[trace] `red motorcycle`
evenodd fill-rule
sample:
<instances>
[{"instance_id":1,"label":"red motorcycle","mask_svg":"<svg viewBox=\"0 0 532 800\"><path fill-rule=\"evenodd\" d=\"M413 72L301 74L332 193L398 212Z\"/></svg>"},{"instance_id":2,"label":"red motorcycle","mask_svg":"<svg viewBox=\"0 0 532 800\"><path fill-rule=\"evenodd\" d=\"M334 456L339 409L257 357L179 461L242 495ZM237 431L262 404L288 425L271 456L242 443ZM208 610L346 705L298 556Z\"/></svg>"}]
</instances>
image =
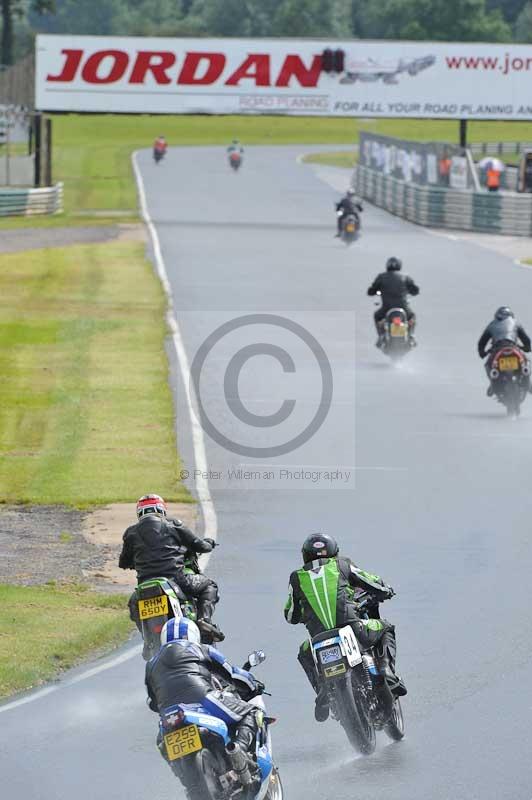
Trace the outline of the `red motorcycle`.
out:
<instances>
[{"instance_id":1,"label":"red motorcycle","mask_svg":"<svg viewBox=\"0 0 532 800\"><path fill-rule=\"evenodd\" d=\"M229 155L229 161L230 165L235 172L240 168L242 161L242 155L237 151L232 151Z\"/></svg>"}]
</instances>

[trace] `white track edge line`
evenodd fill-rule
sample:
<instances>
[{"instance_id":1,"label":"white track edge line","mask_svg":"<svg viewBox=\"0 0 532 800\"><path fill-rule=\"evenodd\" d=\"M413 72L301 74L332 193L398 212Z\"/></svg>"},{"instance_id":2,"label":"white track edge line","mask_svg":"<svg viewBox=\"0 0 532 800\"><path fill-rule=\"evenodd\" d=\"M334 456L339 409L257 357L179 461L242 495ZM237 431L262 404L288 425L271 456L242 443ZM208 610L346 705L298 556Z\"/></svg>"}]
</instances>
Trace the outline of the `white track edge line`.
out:
<instances>
[{"instance_id":1,"label":"white track edge line","mask_svg":"<svg viewBox=\"0 0 532 800\"><path fill-rule=\"evenodd\" d=\"M193 399L190 383L190 368L180 329L176 318L171 289L157 231L149 214L143 180L137 162L137 150L132 155L132 163L136 181L142 217L149 231L152 243L157 272L167 298L168 305L166 318L172 335L172 340L180 369L190 418L193 447L196 466L195 481L196 491L201 508L204 522L204 536L217 540L217 517L209 487L208 479L204 477L208 470L208 465L203 430L194 412ZM203 566L208 562L208 557L202 557Z\"/></svg>"},{"instance_id":2,"label":"white track edge line","mask_svg":"<svg viewBox=\"0 0 532 800\"><path fill-rule=\"evenodd\" d=\"M190 371L188 359L175 314L170 286L157 232L149 215L143 181L136 159L138 150L132 154L132 162L141 209L141 215L149 231L152 243L157 271L167 299L167 321L172 334L172 338L184 385L191 424L194 454L196 465L195 485L202 512L204 523L204 535L217 540L217 518L209 487L208 480L198 473L206 473L208 469L203 431L194 413L189 379ZM90 668L69 680L51 685L31 694L0 706L0 714L39 699L61 689L78 683L123 663L140 654L141 646L134 646L115 658L103 664ZM203 567L208 563L209 555L201 556Z\"/></svg>"}]
</instances>

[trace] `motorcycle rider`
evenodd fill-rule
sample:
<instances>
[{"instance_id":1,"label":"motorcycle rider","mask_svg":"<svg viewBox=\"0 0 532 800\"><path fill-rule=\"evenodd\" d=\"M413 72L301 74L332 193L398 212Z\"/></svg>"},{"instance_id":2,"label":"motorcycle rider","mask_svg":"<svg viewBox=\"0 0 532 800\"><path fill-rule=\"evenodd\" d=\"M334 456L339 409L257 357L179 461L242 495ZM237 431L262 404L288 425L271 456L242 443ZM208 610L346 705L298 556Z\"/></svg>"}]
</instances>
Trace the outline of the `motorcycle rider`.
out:
<instances>
[{"instance_id":1,"label":"motorcycle rider","mask_svg":"<svg viewBox=\"0 0 532 800\"><path fill-rule=\"evenodd\" d=\"M161 154L161 157L165 155L167 148L167 142L164 136L160 134L155 140L153 144L154 157L157 154Z\"/></svg>"},{"instance_id":2,"label":"motorcycle rider","mask_svg":"<svg viewBox=\"0 0 532 800\"><path fill-rule=\"evenodd\" d=\"M165 501L157 494L147 494L138 499L136 507L138 522L127 528L123 536L123 545L119 560L119 568L136 570L138 583L154 578L164 577L173 582L188 596L197 599L198 626L202 632L215 641L223 641L224 635L212 621L215 606L219 599L217 584L199 571L196 554L211 552L216 545L212 538L200 539L178 519L167 517L167 507ZM140 629L136 595L134 592L129 601L130 616Z\"/></svg>"},{"instance_id":3,"label":"motorcycle rider","mask_svg":"<svg viewBox=\"0 0 532 800\"><path fill-rule=\"evenodd\" d=\"M200 632L196 624L188 618L169 619L162 629L160 650L146 665L145 681L148 694L148 704L151 710L160 714L164 724L164 712L177 704L200 703L207 712L226 722L232 734L232 746L227 749L228 760L241 772L242 759L240 754L246 754L248 773L255 766L249 755L257 734L259 709L249 704L251 698L263 692L264 685L246 670L231 665L222 653L210 645L201 644ZM162 757L168 761L161 734L157 741Z\"/></svg>"},{"instance_id":4,"label":"motorcycle rider","mask_svg":"<svg viewBox=\"0 0 532 800\"><path fill-rule=\"evenodd\" d=\"M242 157L244 153L244 150L239 140L234 138L231 143L227 148L227 153L230 159L232 154L233 153L237 153Z\"/></svg>"},{"instance_id":5,"label":"motorcycle rider","mask_svg":"<svg viewBox=\"0 0 532 800\"><path fill-rule=\"evenodd\" d=\"M530 338L522 326L518 323L512 310L506 306L501 306L496 311L493 319L488 325L479 339L477 347L480 358L484 359L489 356L484 366L489 377L493 359L498 349L507 345L514 344L527 353L531 352L531 342ZM494 394L494 386L490 376L490 384L487 390L488 397ZM491 349L486 349L491 340Z\"/></svg>"},{"instance_id":6,"label":"motorcycle rider","mask_svg":"<svg viewBox=\"0 0 532 800\"><path fill-rule=\"evenodd\" d=\"M394 590L385 584L381 578L358 568L348 557L339 557L339 548L335 539L327 534L317 533L308 536L302 547L303 567L291 573L289 584L289 595L284 611L285 618L289 624L304 623L311 637L329 629L351 625L362 648L375 647L379 666L387 685L394 696L403 696L408 692L402 680L395 672L396 641L394 625L379 617L378 603L394 596ZM298 659L316 693L315 718L320 722L326 720L329 714L328 694L324 686L319 687L319 678L308 639L300 647ZM359 598L366 593L372 597L367 609L370 619L362 619L357 601L357 593Z\"/></svg>"},{"instance_id":7,"label":"motorcycle rider","mask_svg":"<svg viewBox=\"0 0 532 800\"><path fill-rule=\"evenodd\" d=\"M334 237L341 237L342 223L345 216L352 214L356 217L357 223L360 224L359 212L363 212L363 207L361 201L356 199L356 193L352 188L348 188L345 196L336 204L337 220L337 232Z\"/></svg>"},{"instance_id":8,"label":"motorcycle rider","mask_svg":"<svg viewBox=\"0 0 532 800\"><path fill-rule=\"evenodd\" d=\"M416 318L414 313L408 304L408 295L417 296L419 292L419 288L409 276L399 274L402 268L402 261L395 257L389 257L386 263L386 271L378 275L367 291L368 296L374 296L380 293L383 305L373 314L378 335L376 346L381 347L384 340L384 320L388 311L393 308L402 308L406 313L409 324L409 340L412 345L416 344L414 333Z\"/></svg>"}]
</instances>

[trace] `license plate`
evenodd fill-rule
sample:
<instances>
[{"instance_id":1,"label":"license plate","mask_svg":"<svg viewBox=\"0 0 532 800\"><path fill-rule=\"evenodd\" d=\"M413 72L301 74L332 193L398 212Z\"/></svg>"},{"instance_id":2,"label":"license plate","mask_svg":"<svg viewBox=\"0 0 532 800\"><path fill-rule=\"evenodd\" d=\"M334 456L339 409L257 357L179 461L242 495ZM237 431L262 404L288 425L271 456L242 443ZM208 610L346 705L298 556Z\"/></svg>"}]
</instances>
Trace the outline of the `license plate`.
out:
<instances>
[{"instance_id":1,"label":"license plate","mask_svg":"<svg viewBox=\"0 0 532 800\"><path fill-rule=\"evenodd\" d=\"M335 646L321 649L319 652L320 658L322 664L328 664L342 659L342 654L339 646L337 645Z\"/></svg>"},{"instance_id":2,"label":"license plate","mask_svg":"<svg viewBox=\"0 0 532 800\"><path fill-rule=\"evenodd\" d=\"M514 371L519 369L519 359L515 356L510 356L508 357L500 357L498 360L498 367L500 371Z\"/></svg>"},{"instance_id":3,"label":"license plate","mask_svg":"<svg viewBox=\"0 0 532 800\"><path fill-rule=\"evenodd\" d=\"M353 233L355 229L354 225L352 224L348 224L346 227L346 231L349 233Z\"/></svg>"},{"instance_id":4,"label":"license plate","mask_svg":"<svg viewBox=\"0 0 532 800\"><path fill-rule=\"evenodd\" d=\"M166 595L160 595L152 598L142 599L138 601L139 614L141 619L148 619L154 617L166 615L168 612L168 599Z\"/></svg>"},{"instance_id":5,"label":"license plate","mask_svg":"<svg viewBox=\"0 0 532 800\"><path fill-rule=\"evenodd\" d=\"M405 327L403 324L391 323L390 333L392 337L405 337Z\"/></svg>"},{"instance_id":6,"label":"license plate","mask_svg":"<svg viewBox=\"0 0 532 800\"><path fill-rule=\"evenodd\" d=\"M167 754L170 761L176 760L196 751L201 750L203 746L197 725L188 725L180 729L165 735L164 738Z\"/></svg>"},{"instance_id":7,"label":"license plate","mask_svg":"<svg viewBox=\"0 0 532 800\"><path fill-rule=\"evenodd\" d=\"M346 667L344 663L338 663L338 664L324 668L324 674L326 678L330 678L338 676L338 675L346 673Z\"/></svg>"}]
</instances>

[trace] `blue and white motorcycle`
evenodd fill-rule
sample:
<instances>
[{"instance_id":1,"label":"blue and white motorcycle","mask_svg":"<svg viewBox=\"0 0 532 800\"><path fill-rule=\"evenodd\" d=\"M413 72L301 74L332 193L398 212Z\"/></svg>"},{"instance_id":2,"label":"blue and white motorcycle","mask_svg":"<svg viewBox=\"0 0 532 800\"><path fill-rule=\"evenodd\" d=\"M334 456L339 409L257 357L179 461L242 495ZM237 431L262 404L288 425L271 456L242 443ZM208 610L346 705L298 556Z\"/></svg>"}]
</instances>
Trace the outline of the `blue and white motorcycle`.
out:
<instances>
[{"instance_id":1,"label":"blue and white motorcycle","mask_svg":"<svg viewBox=\"0 0 532 800\"><path fill-rule=\"evenodd\" d=\"M178 777L186 791L188 800L283 800L283 790L278 770L273 761L270 730L273 719L267 716L264 701L260 695L248 701L258 710L259 728L255 744L254 756L252 760L231 745L231 737L225 722L205 709L200 703L190 704L177 704L167 709L161 722L161 748L165 747L166 756L174 773ZM265 655L261 650L250 654L243 668L248 670L264 661ZM235 758L241 762L236 765ZM228 752L232 757L230 763Z\"/></svg>"}]
</instances>

